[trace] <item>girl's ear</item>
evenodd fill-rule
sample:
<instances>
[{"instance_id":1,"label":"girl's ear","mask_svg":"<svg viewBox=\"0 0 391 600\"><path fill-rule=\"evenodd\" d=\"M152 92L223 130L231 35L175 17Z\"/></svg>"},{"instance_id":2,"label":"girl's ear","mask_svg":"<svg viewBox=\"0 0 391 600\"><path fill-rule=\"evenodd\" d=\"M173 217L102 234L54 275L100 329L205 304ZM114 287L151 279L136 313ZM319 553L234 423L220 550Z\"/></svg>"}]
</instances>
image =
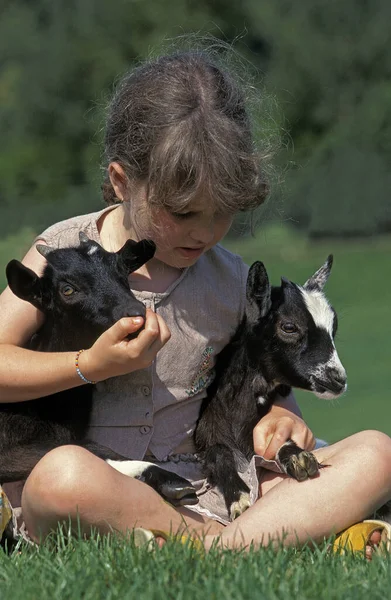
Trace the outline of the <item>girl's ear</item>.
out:
<instances>
[{"instance_id":1,"label":"girl's ear","mask_svg":"<svg viewBox=\"0 0 391 600\"><path fill-rule=\"evenodd\" d=\"M9 287L16 296L34 305L38 309L42 310L41 280L34 271L25 266L20 262L16 260L12 260L7 264L6 271L6 275Z\"/></svg>"},{"instance_id":2,"label":"girl's ear","mask_svg":"<svg viewBox=\"0 0 391 600\"><path fill-rule=\"evenodd\" d=\"M108 167L108 173L111 184L114 190L116 196L120 201L124 201L126 198L128 190L128 180L125 172L122 166L117 162L111 162Z\"/></svg>"}]
</instances>

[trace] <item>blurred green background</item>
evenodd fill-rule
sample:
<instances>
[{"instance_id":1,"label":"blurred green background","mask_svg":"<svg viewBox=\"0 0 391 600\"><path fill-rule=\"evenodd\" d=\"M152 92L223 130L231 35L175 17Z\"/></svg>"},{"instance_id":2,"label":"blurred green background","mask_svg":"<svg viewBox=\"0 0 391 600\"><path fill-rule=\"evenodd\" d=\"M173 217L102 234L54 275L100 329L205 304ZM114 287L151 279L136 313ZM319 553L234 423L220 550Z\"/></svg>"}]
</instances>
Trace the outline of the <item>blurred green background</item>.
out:
<instances>
[{"instance_id":1,"label":"blurred green background","mask_svg":"<svg viewBox=\"0 0 391 600\"><path fill-rule=\"evenodd\" d=\"M239 59L235 61L239 78L246 71L253 79L253 97L263 101L255 104L254 118L258 134L274 147L274 169L272 198L258 217L254 238L244 232L240 222L225 243L249 262L262 258L274 283L283 275L302 283L332 252L336 259L327 289L340 318L338 347L349 376L349 392L337 402L326 402L298 392L302 412L318 436L333 441L362 428L376 428L391 434L391 413L389 388L391 272L390 265L391 235L390 171L391 143L391 4L385 0L278 0L243 0L238 4L225 0L150 0L146 3L139 0L1 0L0 13L0 290L5 286L4 267L9 259L22 256L36 234L55 221L103 207L100 192L102 174L99 166L105 107L117 78L139 59L176 45L178 36L214 36L233 46ZM180 45L192 45L186 38Z\"/></svg>"}]
</instances>

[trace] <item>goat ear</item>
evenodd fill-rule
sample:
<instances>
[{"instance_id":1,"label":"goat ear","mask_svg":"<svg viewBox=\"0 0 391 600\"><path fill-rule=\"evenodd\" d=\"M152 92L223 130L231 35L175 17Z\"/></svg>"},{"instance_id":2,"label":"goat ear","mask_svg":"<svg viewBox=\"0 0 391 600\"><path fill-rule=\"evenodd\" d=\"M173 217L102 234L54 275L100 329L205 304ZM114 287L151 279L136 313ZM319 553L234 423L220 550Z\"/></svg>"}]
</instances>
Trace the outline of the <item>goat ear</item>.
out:
<instances>
[{"instance_id":1,"label":"goat ear","mask_svg":"<svg viewBox=\"0 0 391 600\"><path fill-rule=\"evenodd\" d=\"M251 266L248 274L246 290L246 297L247 301L246 308L246 314L249 322L254 323L267 314L271 307L271 288L266 270L264 264L258 260Z\"/></svg>"},{"instance_id":2,"label":"goat ear","mask_svg":"<svg viewBox=\"0 0 391 600\"><path fill-rule=\"evenodd\" d=\"M303 287L309 291L319 291L323 290L329 276L333 262L333 255L330 254L327 259L325 263L307 280Z\"/></svg>"},{"instance_id":3,"label":"goat ear","mask_svg":"<svg viewBox=\"0 0 391 600\"><path fill-rule=\"evenodd\" d=\"M156 244L151 240L141 240L140 242L136 242L133 240L128 240L125 244L122 249L117 252L124 262L130 273L136 270L151 259L154 255L156 250Z\"/></svg>"},{"instance_id":4,"label":"goat ear","mask_svg":"<svg viewBox=\"0 0 391 600\"><path fill-rule=\"evenodd\" d=\"M16 260L12 260L7 264L6 271L6 275L9 287L14 294L21 299L29 302L39 309L42 309L41 280L34 271L25 266L20 262Z\"/></svg>"},{"instance_id":5,"label":"goat ear","mask_svg":"<svg viewBox=\"0 0 391 600\"><path fill-rule=\"evenodd\" d=\"M292 282L288 279L285 277L281 277L281 287L282 289L286 288L290 286L292 286Z\"/></svg>"}]
</instances>

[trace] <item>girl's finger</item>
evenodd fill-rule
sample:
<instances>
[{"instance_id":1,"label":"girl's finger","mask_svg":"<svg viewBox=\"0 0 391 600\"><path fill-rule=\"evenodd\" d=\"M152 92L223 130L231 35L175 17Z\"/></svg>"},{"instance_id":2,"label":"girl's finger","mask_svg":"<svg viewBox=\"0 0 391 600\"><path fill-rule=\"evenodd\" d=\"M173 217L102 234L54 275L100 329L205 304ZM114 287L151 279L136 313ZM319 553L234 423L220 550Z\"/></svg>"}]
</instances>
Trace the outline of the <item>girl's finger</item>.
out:
<instances>
[{"instance_id":1,"label":"girl's finger","mask_svg":"<svg viewBox=\"0 0 391 600\"><path fill-rule=\"evenodd\" d=\"M170 338L171 334L165 322L162 318L152 311L147 310L146 321L145 327L135 339L130 342L134 347L137 347L137 351L145 356L150 362L154 359L157 353L165 344Z\"/></svg>"},{"instance_id":2,"label":"girl's finger","mask_svg":"<svg viewBox=\"0 0 391 600\"><path fill-rule=\"evenodd\" d=\"M291 438L295 441L297 445L306 450L310 451L314 449L316 442L314 437L311 431L308 427L305 426L300 428L296 431L294 430L292 433Z\"/></svg>"},{"instance_id":3,"label":"girl's finger","mask_svg":"<svg viewBox=\"0 0 391 600\"><path fill-rule=\"evenodd\" d=\"M159 327L159 336L151 341L150 345L147 347L145 347L145 350L148 354L151 361L153 361L156 355L167 342L171 338L171 333L169 329L164 320L160 317L158 317Z\"/></svg>"},{"instance_id":4,"label":"girl's finger","mask_svg":"<svg viewBox=\"0 0 391 600\"><path fill-rule=\"evenodd\" d=\"M147 308L146 319L144 328L139 334L136 339L131 341L138 347L139 352L145 352L149 350L156 340L160 338L160 323L157 314Z\"/></svg>"},{"instance_id":5,"label":"girl's finger","mask_svg":"<svg viewBox=\"0 0 391 600\"><path fill-rule=\"evenodd\" d=\"M253 431L253 445L255 453L264 456L266 450L269 444L273 434L272 432L268 432L264 427L258 424Z\"/></svg>"},{"instance_id":6,"label":"girl's finger","mask_svg":"<svg viewBox=\"0 0 391 600\"><path fill-rule=\"evenodd\" d=\"M111 344L115 344L124 340L128 335L136 332L142 326L144 322L144 318L137 316L139 317L126 317L122 318L118 321L109 329L104 333L103 333L101 337L105 336L110 340Z\"/></svg>"},{"instance_id":7,"label":"girl's finger","mask_svg":"<svg viewBox=\"0 0 391 600\"><path fill-rule=\"evenodd\" d=\"M290 423L283 420L281 420L276 423L276 426L272 436L265 450L264 457L268 459L274 459L278 451L281 447L291 436L292 432L292 428Z\"/></svg>"},{"instance_id":8,"label":"girl's finger","mask_svg":"<svg viewBox=\"0 0 391 600\"><path fill-rule=\"evenodd\" d=\"M159 324L160 334L160 338L163 344L164 345L171 337L171 332L163 318L158 315L157 316Z\"/></svg>"}]
</instances>

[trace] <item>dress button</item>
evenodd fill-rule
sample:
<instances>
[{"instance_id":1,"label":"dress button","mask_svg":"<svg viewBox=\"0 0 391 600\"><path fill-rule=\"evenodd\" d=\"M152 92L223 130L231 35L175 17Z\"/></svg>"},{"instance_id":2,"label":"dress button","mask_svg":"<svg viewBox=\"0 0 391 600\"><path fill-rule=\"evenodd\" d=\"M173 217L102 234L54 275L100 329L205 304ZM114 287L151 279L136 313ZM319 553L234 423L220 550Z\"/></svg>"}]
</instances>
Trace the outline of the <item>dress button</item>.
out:
<instances>
[{"instance_id":1,"label":"dress button","mask_svg":"<svg viewBox=\"0 0 391 600\"><path fill-rule=\"evenodd\" d=\"M141 426L139 430L141 434L146 434L150 432L151 431L151 427L149 426Z\"/></svg>"},{"instance_id":2,"label":"dress button","mask_svg":"<svg viewBox=\"0 0 391 600\"><path fill-rule=\"evenodd\" d=\"M150 387L148 386L143 386L142 389L142 393L146 396L150 395L151 391Z\"/></svg>"}]
</instances>

